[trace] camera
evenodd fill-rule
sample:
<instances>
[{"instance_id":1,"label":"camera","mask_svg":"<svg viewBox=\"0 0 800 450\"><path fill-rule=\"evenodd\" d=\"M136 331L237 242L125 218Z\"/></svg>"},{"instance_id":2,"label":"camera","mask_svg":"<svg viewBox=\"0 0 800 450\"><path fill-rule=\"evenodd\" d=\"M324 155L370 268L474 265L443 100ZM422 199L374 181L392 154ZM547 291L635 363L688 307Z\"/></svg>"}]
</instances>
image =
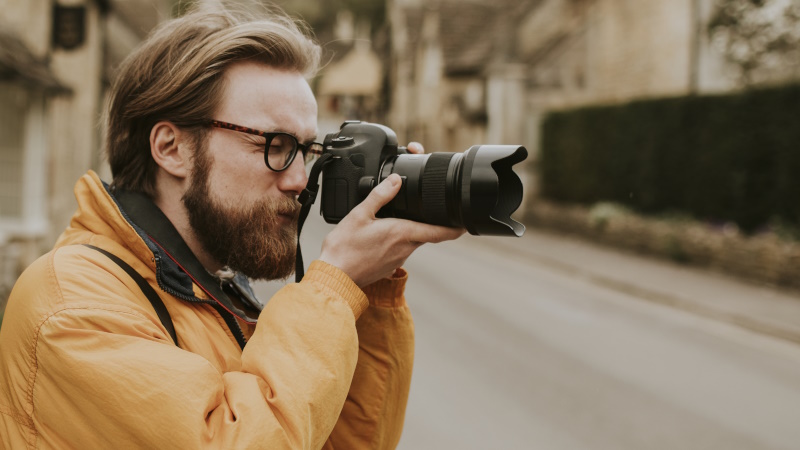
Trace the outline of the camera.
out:
<instances>
[{"instance_id":1,"label":"camera","mask_svg":"<svg viewBox=\"0 0 800 450\"><path fill-rule=\"evenodd\" d=\"M378 217L393 217L442 226L465 228L471 235L523 236L525 226L512 219L511 215L521 204L523 192L522 182L511 167L527 158L527 151L523 146L509 145L476 145L461 153L409 154L404 146L399 148L395 132L383 125L359 121L345 121L338 132L329 134L324 138L323 151L332 155L322 172L322 200L321 211L326 223L338 223L351 210L368 196L371 190L390 175L396 173L401 177L402 185L397 196L379 211Z\"/></svg>"}]
</instances>

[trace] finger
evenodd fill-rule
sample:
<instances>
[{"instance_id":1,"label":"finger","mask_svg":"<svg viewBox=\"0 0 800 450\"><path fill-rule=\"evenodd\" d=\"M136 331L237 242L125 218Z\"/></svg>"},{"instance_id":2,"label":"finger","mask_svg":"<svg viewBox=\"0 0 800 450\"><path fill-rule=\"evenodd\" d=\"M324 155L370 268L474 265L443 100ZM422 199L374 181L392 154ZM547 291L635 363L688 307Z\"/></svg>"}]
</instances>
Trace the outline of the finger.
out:
<instances>
[{"instance_id":1,"label":"finger","mask_svg":"<svg viewBox=\"0 0 800 450\"><path fill-rule=\"evenodd\" d=\"M391 174L389 177L373 189L367 197L357 208L365 210L369 214L374 217L378 210L392 200L396 195L398 193L401 186L401 179L399 175L395 174Z\"/></svg>"},{"instance_id":2,"label":"finger","mask_svg":"<svg viewBox=\"0 0 800 450\"><path fill-rule=\"evenodd\" d=\"M419 244L428 243L437 243L450 240L454 240L464 234L466 230L462 228L455 228L439 226L415 222L408 222L404 231L408 241Z\"/></svg>"},{"instance_id":3,"label":"finger","mask_svg":"<svg viewBox=\"0 0 800 450\"><path fill-rule=\"evenodd\" d=\"M422 154L425 152L424 148L421 143L415 142L410 142L407 147L407 149L409 153L416 154Z\"/></svg>"}]
</instances>

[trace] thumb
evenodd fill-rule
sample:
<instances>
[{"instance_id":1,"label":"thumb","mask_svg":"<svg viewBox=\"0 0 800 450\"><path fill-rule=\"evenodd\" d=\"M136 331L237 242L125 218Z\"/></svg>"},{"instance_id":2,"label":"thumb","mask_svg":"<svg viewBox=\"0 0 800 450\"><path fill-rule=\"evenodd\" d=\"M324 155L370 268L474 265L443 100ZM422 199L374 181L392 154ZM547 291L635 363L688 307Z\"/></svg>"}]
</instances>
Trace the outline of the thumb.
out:
<instances>
[{"instance_id":1,"label":"thumb","mask_svg":"<svg viewBox=\"0 0 800 450\"><path fill-rule=\"evenodd\" d=\"M398 193L402 183L400 176L396 174L391 174L390 176L373 189L359 207L365 209L367 213L374 217L378 210L392 200Z\"/></svg>"}]
</instances>

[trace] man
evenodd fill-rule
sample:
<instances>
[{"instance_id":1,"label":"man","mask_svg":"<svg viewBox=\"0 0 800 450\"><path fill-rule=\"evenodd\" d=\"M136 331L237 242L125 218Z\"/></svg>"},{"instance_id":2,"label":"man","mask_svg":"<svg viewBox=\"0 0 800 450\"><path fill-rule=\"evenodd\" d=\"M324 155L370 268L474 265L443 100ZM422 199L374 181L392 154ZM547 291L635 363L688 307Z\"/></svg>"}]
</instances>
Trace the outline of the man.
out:
<instances>
[{"instance_id":1,"label":"man","mask_svg":"<svg viewBox=\"0 0 800 450\"><path fill-rule=\"evenodd\" d=\"M303 161L316 135L316 104L305 77L315 71L320 51L291 21L280 16L258 21L223 13L193 13L164 25L120 67L108 114L107 147L114 180L108 187L91 171L75 185L79 209L52 251L35 262L19 279L10 298L0 336L0 448L389 448L397 445L401 432L413 358L413 326L403 295L406 273L399 267L419 244L457 238L463 231L392 219L375 219L375 213L398 192L400 181L395 175L381 184L326 237L319 260L311 263L303 282L287 285L261 311L243 275L253 278L285 278L293 271L299 194L307 183ZM170 319L159 317L156 304L163 302ZM158 301L148 300L147 285L155 289ZM167 328L173 323L177 343Z\"/></svg>"}]
</instances>

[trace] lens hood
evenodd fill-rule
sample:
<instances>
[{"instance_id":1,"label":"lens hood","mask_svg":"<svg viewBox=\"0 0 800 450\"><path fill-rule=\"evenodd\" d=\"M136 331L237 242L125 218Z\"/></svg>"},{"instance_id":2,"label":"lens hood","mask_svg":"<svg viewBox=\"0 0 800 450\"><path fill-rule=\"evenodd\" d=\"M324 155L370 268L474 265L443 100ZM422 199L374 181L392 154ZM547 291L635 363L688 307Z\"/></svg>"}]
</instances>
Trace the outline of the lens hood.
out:
<instances>
[{"instance_id":1,"label":"lens hood","mask_svg":"<svg viewBox=\"0 0 800 450\"><path fill-rule=\"evenodd\" d=\"M525 226L511 218L511 214L516 211L522 202L523 188L521 180L513 171L512 166L526 159L528 153L525 147L512 145L477 145L468 149L464 154L461 185L461 211L464 225L469 233L475 235L522 236L525 230Z\"/></svg>"}]
</instances>

